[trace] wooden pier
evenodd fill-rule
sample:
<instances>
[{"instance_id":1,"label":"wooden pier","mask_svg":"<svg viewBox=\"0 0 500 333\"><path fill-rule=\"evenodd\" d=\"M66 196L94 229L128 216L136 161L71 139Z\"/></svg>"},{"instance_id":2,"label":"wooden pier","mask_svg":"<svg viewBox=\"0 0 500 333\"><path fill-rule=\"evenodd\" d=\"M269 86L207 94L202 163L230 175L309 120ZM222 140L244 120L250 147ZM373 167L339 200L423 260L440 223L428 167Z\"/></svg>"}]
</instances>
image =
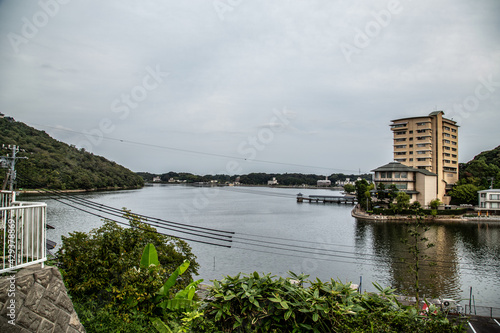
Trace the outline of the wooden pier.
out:
<instances>
[{"instance_id":1,"label":"wooden pier","mask_svg":"<svg viewBox=\"0 0 500 333\"><path fill-rule=\"evenodd\" d=\"M316 195L311 195L307 197L304 197L300 192L297 196L297 202L300 203L307 201L310 203L339 203L352 204L354 205L356 201L356 197L354 196L338 196Z\"/></svg>"}]
</instances>

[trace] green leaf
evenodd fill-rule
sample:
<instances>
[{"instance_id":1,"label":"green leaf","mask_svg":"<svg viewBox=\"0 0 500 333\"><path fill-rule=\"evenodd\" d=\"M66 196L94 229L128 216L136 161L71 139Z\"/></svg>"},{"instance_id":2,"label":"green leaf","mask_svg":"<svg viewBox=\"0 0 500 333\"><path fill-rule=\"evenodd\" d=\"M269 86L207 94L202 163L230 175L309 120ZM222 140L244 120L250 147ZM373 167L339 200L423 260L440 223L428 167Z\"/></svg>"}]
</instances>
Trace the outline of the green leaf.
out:
<instances>
[{"instance_id":1,"label":"green leaf","mask_svg":"<svg viewBox=\"0 0 500 333\"><path fill-rule=\"evenodd\" d=\"M280 304L281 305L283 309L289 309L288 303L285 301L281 301Z\"/></svg>"},{"instance_id":2,"label":"green leaf","mask_svg":"<svg viewBox=\"0 0 500 333\"><path fill-rule=\"evenodd\" d=\"M175 284L177 277L186 271L190 264L189 260L184 260L184 261L172 274L163 286L157 293L163 296L169 295L168 294L168 292L173 285L175 285Z\"/></svg>"},{"instance_id":3,"label":"green leaf","mask_svg":"<svg viewBox=\"0 0 500 333\"><path fill-rule=\"evenodd\" d=\"M313 321L316 322L318 321L319 317L318 313L314 313L313 316Z\"/></svg>"},{"instance_id":4,"label":"green leaf","mask_svg":"<svg viewBox=\"0 0 500 333\"><path fill-rule=\"evenodd\" d=\"M157 318L150 319L151 323L152 323L153 327L155 327L158 332L163 333L172 333L171 329L159 318L155 317Z\"/></svg>"},{"instance_id":5,"label":"green leaf","mask_svg":"<svg viewBox=\"0 0 500 333\"><path fill-rule=\"evenodd\" d=\"M284 318L286 320L288 320L290 316L291 316L293 312L292 309L290 309L285 313Z\"/></svg>"},{"instance_id":6,"label":"green leaf","mask_svg":"<svg viewBox=\"0 0 500 333\"><path fill-rule=\"evenodd\" d=\"M149 268L151 264L156 266L159 265L158 257L157 252L153 244L149 243L150 244L147 244L143 251L143 254L140 262L140 266L145 268Z\"/></svg>"}]
</instances>

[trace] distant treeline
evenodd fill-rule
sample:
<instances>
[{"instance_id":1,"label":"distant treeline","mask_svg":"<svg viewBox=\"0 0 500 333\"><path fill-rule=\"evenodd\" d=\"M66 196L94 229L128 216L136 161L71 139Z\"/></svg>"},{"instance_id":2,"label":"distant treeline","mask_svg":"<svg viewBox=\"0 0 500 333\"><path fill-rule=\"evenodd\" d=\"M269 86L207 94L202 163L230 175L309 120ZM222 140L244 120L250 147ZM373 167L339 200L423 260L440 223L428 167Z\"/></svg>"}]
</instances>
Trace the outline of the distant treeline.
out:
<instances>
[{"instance_id":1,"label":"distant treeline","mask_svg":"<svg viewBox=\"0 0 500 333\"><path fill-rule=\"evenodd\" d=\"M306 185L315 186L318 180L325 179L325 176L313 174L289 173L280 174L276 173L253 173L242 175L232 175L232 176L223 174L209 175L196 175L189 173L184 173L170 172L159 175L146 172L139 172L138 174L147 182L152 182L154 177L158 177L159 176L162 182L167 182L172 179L175 181L190 183L199 182L203 182L218 181L218 183L234 183L239 179L240 184L253 185L267 185L268 181L274 178L278 181L279 185L290 186L295 186ZM358 177L369 180L372 178L371 174L353 175L346 175L341 173L339 174L331 174L328 178L332 183L333 187L338 180L344 181L349 177L351 181L355 181Z\"/></svg>"},{"instance_id":2,"label":"distant treeline","mask_svg":"<svg viewBox=\"0 0 500 333\"><path fill-rule=\"evenodd\" d=\"M114 162L56 140L43 131L38 130L20 122L0 118L0 149L2 144L19 146L22 150L17 155L28 159L19 159L16 165L17 177L16 189L22 188L26 189L45 188L64 190L69 189L121 188L126 187L140 187L144 184L143 179L130 170ZM0 172L0 182L4 183L7 168ZM1 156L12 152L8 149L2 149Z\"/></svg>"}]
</instances>

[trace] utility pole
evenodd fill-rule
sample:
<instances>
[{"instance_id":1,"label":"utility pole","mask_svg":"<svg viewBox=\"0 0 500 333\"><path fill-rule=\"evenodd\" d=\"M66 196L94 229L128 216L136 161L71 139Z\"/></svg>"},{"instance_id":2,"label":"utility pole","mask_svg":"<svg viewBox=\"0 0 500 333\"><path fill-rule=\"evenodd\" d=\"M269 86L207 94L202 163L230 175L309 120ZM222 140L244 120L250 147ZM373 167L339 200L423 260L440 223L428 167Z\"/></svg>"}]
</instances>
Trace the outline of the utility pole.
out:
<instances>
[{"instance_id":1,"label":"utility pole","mask_svg":"<svg viewBox=\"0 0 500 333\"><path fill-rule=\"evenodd\" d=\"M9 154L0 157L0 163L2 167L10 169L7 173L6 178L2 190L5 190L7 183L9 183L9 190L13 192L16 176L15 165L17 159L27 159L27 157L16 157L17 154L20 150L18 146L14 145L7 145L9 146L2 145L2 149L10 149L12 152L10 157Z\"/></svg>"}]
</instances>

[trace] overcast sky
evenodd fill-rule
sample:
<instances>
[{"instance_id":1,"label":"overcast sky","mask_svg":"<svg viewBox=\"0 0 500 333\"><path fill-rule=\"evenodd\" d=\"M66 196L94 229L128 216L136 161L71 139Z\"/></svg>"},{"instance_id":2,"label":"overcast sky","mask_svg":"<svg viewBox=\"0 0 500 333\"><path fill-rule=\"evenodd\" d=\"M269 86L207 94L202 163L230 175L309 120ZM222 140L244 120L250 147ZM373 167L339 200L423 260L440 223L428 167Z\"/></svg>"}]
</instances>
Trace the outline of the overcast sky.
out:
<instances>
[{"instance_id":1,"label":"overcast sky","mask_svg":"<svg viewBox=\"0 0 500 333\"><path fill-rule=\"evenodd\" d=\"M365 172L392 161L392 135L389 126L391 119L424 115L439 109L459 124L459 161L467 162L480 152L500 145L500 6L499 0L343 1L301 1L219 0L215 1L127 0L90 1L66 0L48 0L34 1L0 0L0 111L47 133L57 139L106 157L135 171L245 174L251 172L296 172L321 174Z\"/></svg>"}]
</instances>

